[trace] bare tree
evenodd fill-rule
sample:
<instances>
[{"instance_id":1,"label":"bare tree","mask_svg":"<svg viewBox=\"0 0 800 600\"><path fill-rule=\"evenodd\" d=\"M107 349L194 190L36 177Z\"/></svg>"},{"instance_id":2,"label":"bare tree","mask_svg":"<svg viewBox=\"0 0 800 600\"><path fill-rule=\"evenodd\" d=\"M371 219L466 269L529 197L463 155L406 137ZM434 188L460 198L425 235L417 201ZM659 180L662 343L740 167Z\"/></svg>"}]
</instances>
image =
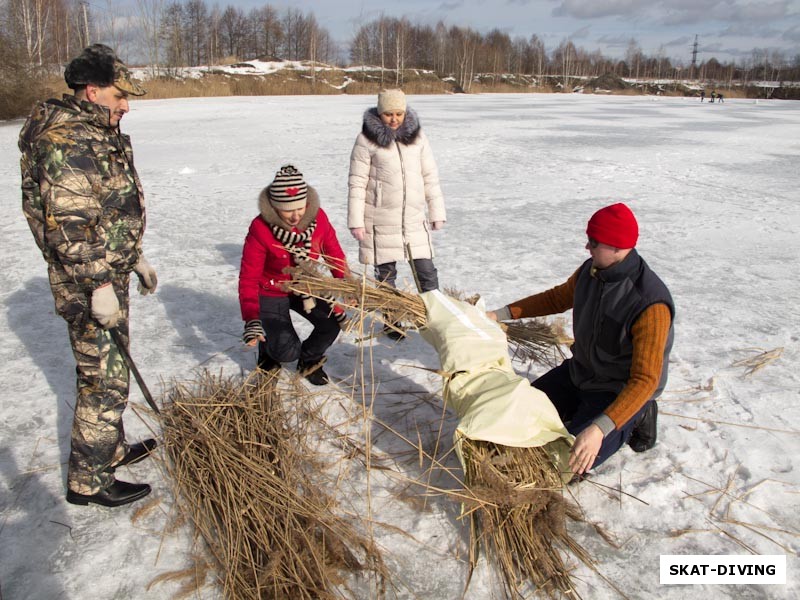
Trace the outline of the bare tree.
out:
<instances>
[{"instance_id":1,"label":"bare tree","mask_svg":"<svg viewBox=\"0 0 800 600\"><path fill-rule=\"evenodd\" d=\"M570 90L570 80L576 73L577 52L572 40L563 40L553 52L553 61L560 71L559 74L563 79L563 90Z\"/></svg>"},{"instance_id":2,"label":"bare tree","mask_svg":"<svg viewBox=\"0 0 800 600\"><path fill-rule=\"evenodd\" d=\"M164 10L164 0L137 0L136 4L138 13L138 21L141 41L150 71L152 76L157 76L159 71L161 40L161 21Z\"/></svg>"},{"instance_id":3,"label":"bare tree","mask_svg":"<svg viewBox=\"0 0 800 600\"><path fill-rule=\"evenodd\" d=\"M255 9L251 12L249 17L253 22L257 38L257 42L254 47L253 57L262 56L273 58L277 58L281 56L281 48L283 47L285 36L282 22L276 9L269 5L266 5L260 8Z\"/></svg>"},{"instance_id":4,"label":"bare tree","mask_svg":"<svg viewBox=\"0 0 800 600\"><path fill-rule=\"evenodd\" d=\"M51 17L52 5L48 0L14 0L9 3L10 15L17 33L23 41L23 45L28 63L32 65L43 66L44 62L44 47L47 37L49 21Z\"/></svg>"},{"instance_id":5,"label":"bare tree","mask_svg":"<svg viewBox=\"0 0 800 600\"><path fill-rule=\"evenodd\" d=\"M207 40L208 10L204 0L188 0L185 5L183 13L184 21L183 34L185 38L185 42L187 57L190 66L202 65L207 57L205 52Z\"/></svg>"},{"instance_id":6,"label":"bare tree","mask_svg":"<svg viewBox=\"0 0 800 600\"><path fill-rule=\"evenodd\" d=\"M223 51L230 57L245 58L242 48L242 44L245 32L245 18L241 9L229 5L225 9L220 18L220 40Z\"/></svg>"},{"instance_id":7,"label":"bare tree","mask_svg":"<svg viewBox=\"0 0 800 600\"><path fill-rule=\"evenodd\" d=\"M643 54L641 48L636 40L632 38L629 43L624 56L629 68L629 76L630 76L638 80L640 75L640 67L643 60Z\"/></svg>"},{"instance_id":8,"label":"bare tree","mask_svg":"<svg viewBox=\"0 0 800 600\"><path fill-rule=\"evenodd\" d=\"M307 25L306 20L302 12L295 8L290 7L285 10L282 20L284 36L284 58L291 60L301 60L307 52L307 35L306 31Z\"/></svg>"},{"instance_id":9,"label":"bare tree","mask_svg":"<svg viewBox=\"0 0 800 600\"><path fill-rule=\"evenodd\" d=\"M163 15L161 23L161 35L165 45L167 68L173 72L180 67L186 65L183 30L184 12L183 5L176 1L166 6Z\"/></svg>"},{"instance_id":10,"label":"bare tree","mask_svg":"<svg viewBox=\"0 0 800 600\"><path fill-rule=\"evenodd\" d=\"M475 55L481 41L480 35L469 28L465 29L455 27L451 27L449 36L451 43L452 55L454 59L455 73L455 78L457 83L461 90L468 93L471 88L475 72Z\"/></svg>"}]
</instances>

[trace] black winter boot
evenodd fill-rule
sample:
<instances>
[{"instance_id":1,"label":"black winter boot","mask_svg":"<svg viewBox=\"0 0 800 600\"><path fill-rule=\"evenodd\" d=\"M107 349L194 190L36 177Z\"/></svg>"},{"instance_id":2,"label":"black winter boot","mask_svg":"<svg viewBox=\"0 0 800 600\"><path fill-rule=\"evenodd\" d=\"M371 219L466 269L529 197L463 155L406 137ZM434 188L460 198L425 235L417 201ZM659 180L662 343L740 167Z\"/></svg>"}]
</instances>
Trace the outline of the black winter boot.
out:
<instances>
[{"instance_id":1,"label":"black winter boot","mask_svg":"<svg viewBox=\"0 0 800 600\"><path fill-rule=\"evenodd\" d=\"M628 441L628 445L636 452L643 452L654 447L657 439L657 414L658 412L656 400L648 401L648 403L638 422L634 427Z\"/></svg>"},{"instance_id":2,"label":"black winter boot","mask_svg":"<svg viewBox=\"0 0 800 600\"><path fill-rule=\"evenodd\" d=\"M266 372L275 372L279 370L281 366L281 364L273 359L266 351L259 347L258 360L258 368Z\"/></svg>"},{"instance_id":3,"label":"black winter boot","mask_svg":"<svg viewBox=\"0 0 800 600\"><path fill-rule=\"evenodd\" d=\"M389 338L393 340L398 341L402 340L406 338L405 330L400 323L393 323L390 325L385 323L383 330L384 334Z\"/></svg>"},{"instance_id":4,"label":"black winter boot","mask_svg":"<svg viewBox=\"0 0 800 600\"><path fill-rule=\"evenodd\" d=\"M330 380L322 367L322 361L310 364L304 363L302 360L297 363L297 372L312 384L316 386L326 385Z\"/></svg>"}]
</instances>

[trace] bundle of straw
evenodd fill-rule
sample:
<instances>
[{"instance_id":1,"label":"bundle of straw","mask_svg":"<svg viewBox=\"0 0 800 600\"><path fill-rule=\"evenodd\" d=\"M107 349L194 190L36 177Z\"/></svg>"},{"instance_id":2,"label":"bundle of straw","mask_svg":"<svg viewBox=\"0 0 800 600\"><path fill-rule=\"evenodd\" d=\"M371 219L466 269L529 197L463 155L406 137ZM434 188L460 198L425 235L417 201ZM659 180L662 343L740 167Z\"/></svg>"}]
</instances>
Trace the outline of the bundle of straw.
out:
<instances>
[{"instance_id":1,"label":"bundle of straw","mask_svg":"<svg viewBox=\"0 0 800 600\"><path fill-rule=\"evenodd\" d=\"M169 393L167 404L161 414L168 470L177 487L176 501L179 509L193 522L217 563L227 599L288 599L341 598L342 572L355 572L368 569L385 577L381 556L373 544L357 533L357 527L332 513L333 500L311 476L315 471L314 453L305 440L308 420L288 412L281 398L275 377L257 369L246 380L217 377L205 373L191 386L176 383ZM296 408L304 398L294 396L291 403Z\"/></svg>"},{"instance_id":2,"label":"bundle of straw","mask_svg":"<svg viewBox=\"0 0 800 600\"><path fill-rule=\"evenodd\" d=\"M321 271L319 263L305 261L289 270L293 279L286 285L290 291L323 299L332 298L345 308L356 303L364 313L370 313L386 323L393 319L397 322L401 321L417 328L424 326L426 319L426 312L424 304L418 295L402 291L384 283L364 276L359 278L351 274L340 280Z\"/></svg>"},{"instance_id":3,"label":"bundle of straw","mask_svg":"<svg viewBox=\"0 0 800 600\"><path fill-rule=\"evenodd\" d=\"M522 360L528 360L553 367L561 363L566 357L561 345L568 345L572 343L572 339L566 333L563 320L557 320L550 322L539 319L521 319L501 323L504 329L513 353L513 357Z\"/></svg>"},{"instance_id":4,"label":"bundle of straw","mask_svg":"<svg viewBox=\"0 0 800 600\"><path fill-rule=\"evenodd\" d=\"M371 314L390 327L401 322L417 328L425 327L427 319L424 303L418 295L400 290L365 276L361 277L350 275L342 279L334 278L320 270L318 263L306 261L291 269L292 279L287 286L290 291L323 299L332 298L345 308L358 304L363 314ZM502 324L516 357L554 366L560 357L563 361L564 355L560 345L571 342L564 330L563 321L548 322L541 320L520 320Z\"/></svg>"},{"instance_id":5,"label":"bundle of straw","mask_svg":"<svg viewBox=\"0 0 800 600\"><path fill-rule=\"evenodd\" d=\"M578 597L572 585L569 571L560 552L565 549L594 569L591 559L566 530L566 518L581 521L580 510L563 497L561 476L543 447L508 447L484 441L464 439L462 445L465 467L465 484L469 498L463 502L471 521L472 563L476 561L479 546L483 545L500 570L508 597L523 597L523 588L528 581L551 597Z\"/></svg>"}]
</instances>

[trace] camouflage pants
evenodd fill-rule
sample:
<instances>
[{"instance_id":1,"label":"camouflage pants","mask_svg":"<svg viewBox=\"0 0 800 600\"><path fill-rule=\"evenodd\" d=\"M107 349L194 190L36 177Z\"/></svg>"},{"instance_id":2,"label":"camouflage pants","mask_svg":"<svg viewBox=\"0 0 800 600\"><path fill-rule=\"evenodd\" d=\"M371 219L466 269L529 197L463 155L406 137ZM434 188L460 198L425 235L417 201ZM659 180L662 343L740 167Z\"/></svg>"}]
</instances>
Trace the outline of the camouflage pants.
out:
<instances>
[{"instance_id":1,"label":"camouflage pants","mask_svg":"<svg viewBox=\"0 0 800 600\"><path fill-rule=\"evenodd\" d=\"M124 457L127 450L122 419L129 392L129 374L128 369L109 332L101 327L91 316L89 297L59 269L50 267L50 282L58 314L67 321L70 340L76 361L77 391L71 435L71 445L67 481L69 489L80 494L94 494L112 484L115 480L112 466ZM112 283L118 299L122 316L117 326L124 343L128 345L128 296L129 274L114 277Z\"/></svg>"}]
</instances>

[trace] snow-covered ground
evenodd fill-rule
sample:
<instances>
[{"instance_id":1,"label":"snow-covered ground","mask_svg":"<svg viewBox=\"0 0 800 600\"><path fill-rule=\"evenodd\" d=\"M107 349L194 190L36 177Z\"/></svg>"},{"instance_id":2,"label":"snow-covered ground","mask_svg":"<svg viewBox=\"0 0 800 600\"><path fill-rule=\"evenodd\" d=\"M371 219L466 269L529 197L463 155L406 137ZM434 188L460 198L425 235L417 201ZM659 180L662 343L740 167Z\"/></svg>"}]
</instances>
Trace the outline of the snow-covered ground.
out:
<instances>
[{"instance_id":1,"label":"snow-covered ground","mask_svg":"<svg viewBox=\"0 0 800 600\"><path fill-rule=\"evenodd\" d=\"M599 572L632 598L794 598L798 596L800 402L800 316L797 272L800 256L800 102L728 100L720 105L679 98L564 95L412 96L437 158L448 208L447 226L435 239L441 286L481 294L492 308L564 281L585 257L585 222L598 207L620 200L630 204L641 223L640 252L671 288L678 309L669 385L662 399L658 447L639 456L626 447L595 472L594 480L635 498L585 483L572 487L588 519L603 525L619 544L615 549L588 527L575 527L574 535L597 559ZM131 135L149 206L145 251L159 273L159 292L149 297L132 296L132 353L154 392L164 380L191 378L198 367L233 374L253 368L254 355L239 344L241 329L236 288L241 245L260 190L283 163L294 162L317 189L353 263L357 247L345 229L348 156L371 96L137 100L122 126ZM75 370L64 324L54 313L44 265L21 213L16 138L22 121L0 123L0 200L4 214L0 260L0 371L3 389L0 416L0 595L4 600L66 598L171 598L180 583L149 584L160 574L184 568L190 562L191 534L185 527L169 531L171 496L157 461L145 461L120 476L153 484L155 504L142 515L143 502L119 509L71 506L63 500ZM402 598L456 599L461 595L466 571L466 531L457 520L458 506L445 498L430 498L424 511L398 491L402 476L421 477L416 451L380 426L378 419L432 451L440 426L440 382L434 373L414 367L438 368L438 358L418 335L396 346L381 340L371 349L378 381L371 449L395 469L370 475L371 509L375 519L398 529L375 528ZM660 554L748 554L787 555L786 586L660 586ZM339 379L351 378L359 352L354 336L342 336L330 351L328 371ZM574 575L583 598L619 598L602 578L579 565ZM349 482L339 497L345 507L365 507L363 465L352 460ZM497 576L481 561L466 598L493 598ZM330 405L357 415L361 402L347 399L347 382L328 388ZM783 355L752 374L736 362L779 347ZM149 427L129 408L126 419L129 440L147 436ZM442 431L440 453L447 450L456 418L448 413ZM518 364L520 373L538 376L543 367ZM142 405L142 394L133 386L131 408ZM434 482L452 488L456 483L439 473ZM219 597L214 587L205 587L199 597Z\"/></svg>"}]
</instances>

